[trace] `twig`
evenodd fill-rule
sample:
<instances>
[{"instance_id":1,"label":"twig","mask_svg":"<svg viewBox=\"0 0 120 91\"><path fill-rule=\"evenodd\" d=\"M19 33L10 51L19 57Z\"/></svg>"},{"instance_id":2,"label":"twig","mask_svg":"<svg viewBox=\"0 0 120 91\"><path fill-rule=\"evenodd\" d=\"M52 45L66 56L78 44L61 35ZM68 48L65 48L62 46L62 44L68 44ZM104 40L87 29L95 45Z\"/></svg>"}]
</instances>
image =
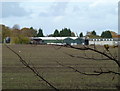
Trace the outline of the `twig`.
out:
<instances>
[{"instance_id":1,"label":"twig","mask_svg":"<svg viewBox=\"0 0 120 91\"><path fill-rule=\"evenodd\" d=\"M69 66L67 66L57 61L56 61L58 64L64 67L70 68L71 69L75 71L76 72L81 73L79 74L90 75L94 75L98 76L102 74L111 73L115 74L120 75L120 73L112 71L109 71L103 72L101 68L99 69L102 71L93 71L95 72L91 74L89 73L81 72L73 67Z\"/></svg>"},{"instance_id":2,"label":"twig","mask_svg":"<svg viewBox=\"0 0 120 91\"><path fill-rule=\"evenodd\" d=\"M75 56L71 54L65 53L64 51L65 54L71 57L81 58L85 59L98 60L111 60L106 58L107 59L97 59L93 57L87 57L89 56L85 57L79 56Z\"/></svg>"},{"instance_id":3,"label":"twig","mask_svg":"<svg viewBox=\"0 0 120 91\"><path fill-rule=\"evenodd\" d=\"M6 47L19 57L20 63L21 61L23 65L28 68L37 76L45 82L56 91L59 91L59 89L58 89L49 82L39 74L37 70L33 67L33 68L29 65L27 63L20 55L11 48L6 45L5 44Z\"/></svg>"},{"instance_id":4,"label":"twig","mask_svg":"<svg viewBox=\"0 0 120 91\"><path fill-rule=\"evenodd\" d=\"M84 48L80 48L72 46L68 44L64 45L58 45L61 46L74 49L79 50L90 50L100 54L110 59L111 60L115 61L120 68L120 64L118 60L119 59L114 58L107 54L96 49L94 49L84 46Z\"/></svg>"}]
</instances>

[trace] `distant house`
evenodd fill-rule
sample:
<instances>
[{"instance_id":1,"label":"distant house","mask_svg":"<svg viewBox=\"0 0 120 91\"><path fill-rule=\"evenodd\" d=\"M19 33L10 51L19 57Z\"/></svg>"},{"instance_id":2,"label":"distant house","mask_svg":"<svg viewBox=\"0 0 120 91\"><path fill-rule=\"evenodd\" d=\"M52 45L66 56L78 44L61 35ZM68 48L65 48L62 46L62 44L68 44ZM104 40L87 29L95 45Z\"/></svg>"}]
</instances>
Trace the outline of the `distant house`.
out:
<instances>
[{"instance_id":1,"label":"distant house","mask_svg":"<svg viewBox=\"0 0 120 91\"><path fill-rule=\"evenodd\" d=\"M90 39L89 40L89 45L95 44L96 45L106 45L104 44L113 45L118 45L120 41L120 38L92 38Z\"/></svg>"},{"instance_id":2,"label":"distant house","mask_svg":"<svg viewBox=\"0 0 120 91\"><path fill-rule=\"evenodd\" d=\"M85 42L85 41L83 41L84 39L83 38L78 38L78 37L31 37L30 39L33 41L33 40L39 39L39 41L41 41L40 43L37 44L40 44L40 43L45 43L45 44L57 44L57 45L64 45L64 44L77 45L77 44L86 44L82 42ZM40 40L41 39L41 40Z\"/></svg>"},{"instance_id":3,"label":"distant house","mask_svg":"<svg viewBox=\"0 0 120 91\"><path fill-rule=\"evenodd\" d=\"M78 37L31 37L30 40L31 38L31 43L40 44L53 44L62 45L66 44L75 45L94 45L92 44L99 45L106 45L104 44L113 45L118 45L119 41L120 43L120 38L88 38L82 37L84 38Z\"/></svg>"},{"instance_id":4,"label":"distant house","mask_svg":"<svg viewBox=\"0 0 120 91\"><path fill-rule=\"evenodd\" d=\"M84 44L85 40L82 38L79 37L75 39L75 43L78 44Z\"/></svg>"},{"instance_id":5,"label":"distant house","mask_svg":"<svg viewBox=\"0 0 120 91\"><path fill-rule=\"evenodd\" d=\"M104 44L113 45L120 45L120 38L116 37L118 38L95 38L81 37L30 37L30 44L53 44L62 45L66 44L73 45L106 45ZM6 43L10 43L11 39L10 37L6 37L4 41Z\"/></svg>"},{"instance_id":6,"label":"distant house","mask_svg":"<svg viewBox=\"0 0 120 91\"><path fill-rule=\"evenodd\" d=\"M74 45L74 41L75 43L74 39L70 38L66 38L63 40L63 44L64 43L71 45Z\"/></svg>"}]
</instances>

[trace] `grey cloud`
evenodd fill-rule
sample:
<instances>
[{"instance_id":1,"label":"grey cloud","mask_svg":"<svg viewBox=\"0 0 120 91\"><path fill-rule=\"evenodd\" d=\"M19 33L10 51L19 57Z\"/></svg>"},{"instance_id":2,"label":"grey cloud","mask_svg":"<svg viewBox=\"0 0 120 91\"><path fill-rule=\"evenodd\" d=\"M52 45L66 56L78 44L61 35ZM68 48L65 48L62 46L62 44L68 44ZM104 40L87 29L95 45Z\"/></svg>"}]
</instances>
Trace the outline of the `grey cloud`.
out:
<instances>
[{"instance_id":1,"label":"grey cloud","mask_svg":"<svg viewBox=\"0 0 120 91\"><path fill-rule=\"evenodd\" d=\"M42 12L38 15L41 16L46 16L44 17L49 16L55 16L64 15L65 11L66 7L67 9L68 2L54 2L50 7L48 10L50 11L46 12Z\"/></svg>"},{"instance_id":2,"label":"grey cloud","mask_svg":"<svg viewBox=\"0 0 120 91\"><path fill-rule=\"evenodd\" d=\"M42 12L38 14L40 15L38 16L48 17L52 15L48 12Z\"/></svg>"},{"instance_id":3,"label":"grey cloud","mask_svg":"<svg viewBox=\"0 0 120 91\"><path fill-rule=\"evenodd\" d=\"M78 7L78 4L74 6L73 11L76 15L78 15L91 18L93 19L97 19L106 17L108 15L117 15L115 9L116 6L108 3L108 4L101 5L103 4L101 4L96 7L89 7L90 3L82 3L84 4L80 4Z\"/></svg>"},{"instance_id":4,"label":"grey cloud","mask_svg":"<svg viewBox=\"0 0 120 91\"><path fill-rule=\"evenodd\" d=\"M52 15L56 16L61 15L63 15L65 12L66 7L67 9L68 2L58 2L56 3L51 7L52 11Z\"/></svg>"},{"instance_id":5,"label":"grey cloud","mask_svg":"<svg viewBox=\"0 0 120 91\"><path fill-rule=\"evenodd\" d=\"M27 12L23 9L25 8L20 7L18 2L3 2L2 5L2 15L3 19L5 17L15 16L19 17L28 15L30 13L28 12Z\"/></svg>"}]
</instances>

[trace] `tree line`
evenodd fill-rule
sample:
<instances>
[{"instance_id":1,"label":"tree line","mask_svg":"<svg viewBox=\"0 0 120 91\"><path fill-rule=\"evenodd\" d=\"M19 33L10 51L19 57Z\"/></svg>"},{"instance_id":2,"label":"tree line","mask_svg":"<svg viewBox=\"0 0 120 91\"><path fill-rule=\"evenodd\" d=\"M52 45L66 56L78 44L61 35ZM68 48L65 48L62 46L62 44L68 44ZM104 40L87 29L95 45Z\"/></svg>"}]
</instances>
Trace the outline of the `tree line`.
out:
<instances>
[{"instance_id":1,"label":"tree line","mask_svg":"<svg viewBox=\"0 0 120 91\"><path fill-rule=\"evenodd\" d=\"M12 42L15 43L22 43L20 44L24 43L28 43L30 41L28 37L45 37L45 35L43 33L43 29L39 28L38 30L33 28L33 27L28 28L24 27L25 28L20 29L19 25L15 24L12 28L10 28L4 25L0 25L1 28L2 26L2 43L6 37L10 37L12 38ZM112 36L111 31L107 30L108 31L103 31L100 36L98 35L97 34L95 30L91 31L92 32L87 32L87 34L85 35L84 36L82 31L79 35L76 36L74 32L72 32L72 30L68 28L64 28L60 30L56 29L54 30L53 34L50 34L46 36L49 37L84 37L88 36L86 37L93 38L112 38Z\"/></svg>"},{"instance_id":2,"label":"tree line","mask_svg":"<svg viewBox=\"0 0 120 91\"><path fill-rule=\"evenodd\" d=\"M61 30L60 31L60 32L56 29L53 34L49 35L51 37L83 37L88 36L90 38L112 38L112 34L111 31L107 30L102 32L100 36L98 35L97 34L95 30L94 30L90 32L88 33L90 34L83 35L83 32L80 33L79 36L76 36L75 33L70 30L70 29L65 28Z\"/></svg>"}]
</instances>

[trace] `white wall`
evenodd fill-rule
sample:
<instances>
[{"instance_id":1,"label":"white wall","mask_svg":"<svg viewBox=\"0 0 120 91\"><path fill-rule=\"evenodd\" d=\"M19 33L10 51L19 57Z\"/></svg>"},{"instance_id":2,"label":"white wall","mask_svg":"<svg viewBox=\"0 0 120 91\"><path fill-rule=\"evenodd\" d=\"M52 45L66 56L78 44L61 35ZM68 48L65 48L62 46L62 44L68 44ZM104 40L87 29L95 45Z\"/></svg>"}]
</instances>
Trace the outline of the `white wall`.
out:
<instances>
[{"instance_id":1,"label":"white wall","mask_svg":"<svg viewBox=\"0 0 120 91\"><path fill-rule=\"evenodd\" d=\"M98 45L106 45L104 44L113 45L117 45L117 42L116 44L117 41L89 41L89 45L93 44Z\"/></svg>"}]
</instances>

